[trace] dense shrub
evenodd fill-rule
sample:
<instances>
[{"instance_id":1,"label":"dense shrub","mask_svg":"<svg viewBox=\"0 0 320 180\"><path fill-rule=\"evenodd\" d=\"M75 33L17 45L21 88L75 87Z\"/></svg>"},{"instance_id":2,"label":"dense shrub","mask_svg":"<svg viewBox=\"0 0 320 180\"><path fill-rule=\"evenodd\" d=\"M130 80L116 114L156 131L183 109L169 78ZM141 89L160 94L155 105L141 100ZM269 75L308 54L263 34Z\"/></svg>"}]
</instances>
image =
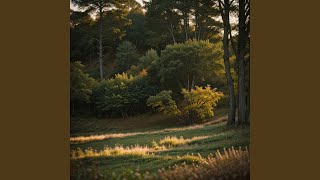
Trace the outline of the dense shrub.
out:
<instances>
[{"instance_id":1,"label":"dense shrub","mask_svg":"<svg viewBox=\"0 0 320 180\"><path fill-rule=\"evenodd\" d=\"M206 119L207 118L214 116L214 109L217 105L218 100L223 96L223 93L215 91L218 89L211 89L210 85L205 87L205 88L200 87L196 87L196 88L189 91L185 89L182 90L182 94L183 94L186 106L184 108L185 114L187 114L189 119L192 121L202 121Z\"/></svg>"},{"instance_id":2,"label":"dense shrub","mask_svg":"<svg viewBox=\"0 0 320 180\"><path fill-rule=\"evenodd\" d=\"M158 111L170 115L180 115L181 113L177 107L176 103L172 98L171 93L172 95L172 91L168 90L170 91L162 91L156 95L154 96L150 96L147 101L147 105L152 107Z\"/></svg>"},{"instance_id":3,"label":"dense shrub","mask_svg":"<svg viewBox=\"0 0 320 180\"><path fill-rule=\"evenodd\" d=\"M103 113L107 113L116 115L120 115L123 117L127 117L134 114L146 111L146 100L150 95L154 95L157 91L156 87L148 86L146 82L146 72L143 72L136 76L129 75L125 73L120 74L116 74L114 78L102 81L100 87L96 90L95 94L99 112Z\"/></svg>"},{"instance_id":4,"label":"dense shrub","mask_svg":"<svg viewBox=\"0 0 320 180\"><path fill-rule=\"evenodd\" d=\"M184 97L184 102L181 106L183 107L178 108L176 104L171 95L173 91L162 91L154 96L150 96L147 101L147 105L152 107L156 109L157 111L162 112L166 114L176 116L187 121L189 123L201 122L210 117L214 116L214 109L217 105L217 103L222 96L223 98L223 93L217 91L217 89L212 89L209 85L205 87L199 87L197 86L189 91L186 89L182 89L182 93Z\"/></svg>"}]
</instances>

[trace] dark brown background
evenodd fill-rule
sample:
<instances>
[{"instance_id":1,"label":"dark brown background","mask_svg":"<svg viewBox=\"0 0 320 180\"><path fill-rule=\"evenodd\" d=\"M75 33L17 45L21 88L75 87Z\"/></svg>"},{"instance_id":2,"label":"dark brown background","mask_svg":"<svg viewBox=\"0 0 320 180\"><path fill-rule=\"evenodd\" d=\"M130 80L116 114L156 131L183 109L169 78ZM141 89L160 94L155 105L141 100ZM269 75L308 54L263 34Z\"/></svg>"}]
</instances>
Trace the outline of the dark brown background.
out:
<instances>
[{"instance_id":1,"label":"dark brown background","mask_svg":"<svg viewBox=\"0 0 320 180\"><path fill-rule=\"evenodd\" d=\"M0 179L9 179L58 180L69 179L69 49L69 0L53 1L30 0L32 1L8 1L1 3L0 18L0 40L1 46L0 50L1 106L1 135L0 160L2 165ZM285 179L319 179L319 144L319 89L319 39L318 1L287 1L270 0L268 1L252 1L251 32L251 95L252 99L251 120L251 145L252 179L256 180Z\"/></svg>"}]
</instances>

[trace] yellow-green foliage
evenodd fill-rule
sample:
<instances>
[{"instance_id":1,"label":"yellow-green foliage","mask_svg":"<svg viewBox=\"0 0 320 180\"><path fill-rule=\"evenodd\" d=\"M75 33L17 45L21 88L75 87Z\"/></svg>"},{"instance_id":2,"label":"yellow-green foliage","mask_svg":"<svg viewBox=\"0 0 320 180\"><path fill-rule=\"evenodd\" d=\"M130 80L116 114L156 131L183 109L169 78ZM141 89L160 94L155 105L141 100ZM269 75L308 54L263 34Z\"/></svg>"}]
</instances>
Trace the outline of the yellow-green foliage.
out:
<instances>
[{"instance_id":1,"label":"yellow-green foliage","mask_svg":"<svg viewBox=\"0 0 320 180\"><path fill-rule=\"evenodd\" d=\"M169 115L177 115L181 114L181 113L177 107L176 102L171 98L172 91L168 90L170 91L162 91L156 95L154 96L150 96L147 101L147 105L152 107L156 109L157 111L162 112Z\"/></svg>"},{"instance_id":2,"label":"yellow-green foliage","mask_svg":"<svg viewBox=\"0 0 320 180\"><path fill-rule=\"evenodd\" d=\"M191 120L203 120L206 118L214 116L214 108L216 107L217 103L222 96L223 98L223 94L222 92L218 92L216 88L213 89L208 85L204 88L196 86L196 88L189 91L186 89L182 89L182 93L187 104L184 108L185 113L189 115L189 118L191 118Z\"/></svg>"}]
</instances>

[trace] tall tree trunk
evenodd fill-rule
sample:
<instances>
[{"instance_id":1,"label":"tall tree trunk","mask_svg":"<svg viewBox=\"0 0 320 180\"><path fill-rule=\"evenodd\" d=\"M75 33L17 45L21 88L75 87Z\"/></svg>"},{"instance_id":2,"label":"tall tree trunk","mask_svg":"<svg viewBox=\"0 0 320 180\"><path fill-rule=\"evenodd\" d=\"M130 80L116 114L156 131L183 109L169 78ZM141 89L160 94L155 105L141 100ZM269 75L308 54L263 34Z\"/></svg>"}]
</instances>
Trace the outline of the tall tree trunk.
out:
<instances>
[{"instance_id":1,"label":"tall tree trunk","mask_svg":"<svg viewBox=\"0 0 320 180\"><path fill-rule=\"evenodd\" d=\"M244 62L246 47L246 28L245 7L245 0L239 0L239 29L238 50L238 57L237 59L239 68L238 77L238 88L239 96L238 94L239 102L239 124L248 122L247 121L246 116L246 107L247 109L246 103L245 82L245 66Z\"/></svg>"},{"instance_id":2,"label":"tall tree trunk","mask_svg":"<svg viewBox=\"0 0 320 180\"><path fill-rule=\"evenodd\" d=\"M173 26L171 22L170 23L170 27L168 28L172 37L174 45L175 44L176 44L175 36L174 35L173 30Z\"/></svg>"},{"instance_id":3,"label":"tall tree trunk","mask_svg":"<svg viewBox=\"0 0 320 180\"><path fill-rule=\"evenodd\" d=\"M101 7L99 10L99 61L100 75L100 79L102 80L104 79L103 72L103 45L102 40L103 42L102 36L102 32L103 26L102 22L103 14L103 10Z\"/></svg>"},{"instance_id":4,"label":"tall tree trunk","mask_svg":"<svg viewBox=\"0 0 320 180\"><path fill-rule=\"evenodd\" d=\"M246 119L249 124L250 122L250 62L251 61L247 62L247 80L248 84L247 88L246 101L247 108L246 109Z\"/></svg>"},{"instance_id":5,"label":"tall tree trunk","mask_svg":"<svg viewBox=\"0 0 320 180\"><path fill-rule=\"evenodd\" d=\"M222 9L222 3L223 2L219 1L219 6L221 14L223 20L224 28L223 46L224 52L224 62L226 74L227 81L229 92L229 105L228 116L228 120L227 124L230 125L236 124L235 123L235 96L233 80L231 74L231 70L229 59L229 37L228 39L229 31L229 9L230 3L229 5L229 0L224 0L224 6Z\"/></svg>"},{"instance_id":6,"label":"tall tree trunk","mask_svg":"<svg viewBox=\"0 0 320 180\"><path fill-rule=\"evenodd\" d=\"M188 28L187 17L187 13L184 13L184 23L185 37L186 41L188 41Z\"/></svg>"}]
</instances>

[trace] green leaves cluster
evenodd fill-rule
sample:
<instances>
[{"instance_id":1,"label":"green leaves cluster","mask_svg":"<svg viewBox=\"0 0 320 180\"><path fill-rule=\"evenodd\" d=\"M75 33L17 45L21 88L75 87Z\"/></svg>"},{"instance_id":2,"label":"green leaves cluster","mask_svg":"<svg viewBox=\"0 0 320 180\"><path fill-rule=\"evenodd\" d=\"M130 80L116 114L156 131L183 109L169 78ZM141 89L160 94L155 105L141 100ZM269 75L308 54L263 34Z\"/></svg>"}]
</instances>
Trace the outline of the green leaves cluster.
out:
<instances>
[{"instance_id":1,"label":"green leaves cluster","mask_svg":"<svg viewBox=\"0 0 320 180\"><path fill-rule=\"evenodd\" d=\"M172 91L168 90L170 91L162 91L156 95L154 96L150 96L147 101L147 105L152 107L158 111L170 115L180 115L181 113L178 108L175 101L173 100L171 95L172 93Z\"/></svg>"},{"instance_id":2,"label":"green leaves cluster","mask_svg":"<svg viewBox=\"0 0 320 180\"><path fill-rule=\"evenodd\" d=\"M84 69L84 65L79 61L74 61L76 62L71 63L70 70L70 89L71 101L76 102L83 102L88 103L90 102L90 98L92 94L92 90L96 87L97 87L98 83L95 79L92 78L87 74L83 72Z\"/></svg>"},{"instance_id":3,"label":"green leaves cluster","mask_svg":"<svg viewBox=\"0 0 320 180\"><path fill-rule=\"evenodd\" d=\"M126 117L146 110L146 99L151 95L155 94L157 88L146 85L146 74L142 73L136 76L128 75L126 72L121 74L116 74L114 78L111 78L102 82L99 88L96 93L98 108L101 112L112 114L121 114L122 117Z\"/></svg>"},{"instance_id":4,"label":"green leaves cluster","mask_svg":"<svg viewBox=\"0 0 320 180\"><path fill-rule=\"evenodd\" d=\"M210 85L203 88L198 86L190 91L189 91L185 89L182 89L182 94L183 94L186 106L184 108L185 113L187 114L190 119L198 121L198 120L202 121L209 117L215 116L214 115L214 109L217 105L217 103L223 95L223 93L219 92L218 92L216 88L212 89L211 89Z\"/></svg>"},{"instance_id":5,"label":"green leaves cluster","mask_svg":"<svg viewBox=\"0 0 320 180\"><path fill-rule=\"evenodd\" d=\"M184 98L184 102L182 103L180 108L177 107L176 103L173 99L171 95L173 91L162 91L154 96L150 96L147 101L147 105L152 107L156 109L157 111L162 112L169 115L177 116L185 120L190 123L201 122L210 117L214 116L214 109L217 105L217 103L223 95L224 93L218 92L216 88L212 89L208 84L205 88L196 86L195 89L189 90L183 88L181 92ZM179 109L182 109L181 112Z\"/></svg>"},{"instance_id":6,"label":"green leaves cluster","mask_svg":"<svg viewBox=\"0 0 320 180\"><path fill-rule=\"evenodd\" d=\"M117 48L116 59L115 63L116 67L116 73L128 71L132 65L136 65L137 64L139 60L139 56L137 52L136 47L135 45L128 41L123 41Z\"/></svg>"},{"instance_id":7,"label":"green leaves cluster","mask_svg":"<svg viewBox=\"0 0 320 180\"><path fill-rule=\"evenodd\" d=\"M191 89L198 85L204 85L209 83L213 80L217 79L222 76L224 72L224 68L222 58L221 44L219 43L214 44L207 41L203 41L189 40L184 43L180 43L172 45L168 45L161 53L160 69L159 76L161 78L161 82L164 87L172 90L175 92L179 92L182 88Z\"/></svg>"}]
</instances>

